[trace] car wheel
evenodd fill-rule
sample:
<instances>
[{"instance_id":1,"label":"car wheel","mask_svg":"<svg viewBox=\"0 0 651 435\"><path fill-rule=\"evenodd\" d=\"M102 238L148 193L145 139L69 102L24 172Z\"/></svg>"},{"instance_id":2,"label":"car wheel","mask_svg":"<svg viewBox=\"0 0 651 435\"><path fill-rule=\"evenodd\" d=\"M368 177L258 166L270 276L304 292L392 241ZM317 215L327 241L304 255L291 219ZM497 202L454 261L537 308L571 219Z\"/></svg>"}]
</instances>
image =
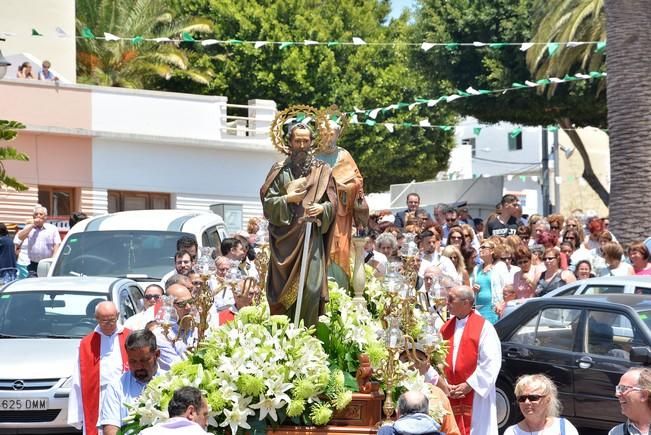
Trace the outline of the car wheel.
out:
<instances>
[{"instance_id":1,"label":"car wheel","mask_svg":"<svg viewBox=\"0 0 651 435\"><path fill-rule=\"evenodd\" d=\"M499 378L496 384L496 400L497 420L499 432L501 435L505 429L517 422L518 415L518 410L514 393L513 392L513 386L502 378Z\"/></svg>"}]
</instances>

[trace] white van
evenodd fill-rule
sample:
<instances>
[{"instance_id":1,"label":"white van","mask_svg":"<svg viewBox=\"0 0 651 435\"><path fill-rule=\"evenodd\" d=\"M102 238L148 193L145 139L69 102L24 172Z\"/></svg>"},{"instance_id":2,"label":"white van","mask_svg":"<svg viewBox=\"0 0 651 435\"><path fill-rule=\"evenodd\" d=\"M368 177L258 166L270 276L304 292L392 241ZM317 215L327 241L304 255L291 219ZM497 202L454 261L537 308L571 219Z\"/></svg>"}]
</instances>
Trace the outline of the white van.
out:
<instances>
[{"instance_id":1,"label":"white van","mask_svg":"<svg viewBox=\"0 0 651 435\"><path fill-rule=\"evenodd\" d=\"M176 251L176 241L183 235L192 235L196 237L200 248L204 246L214 247L219 251L221 241L226 237L226 229L223 219L215 213L178 210L142 210L121 212L95 217L78 222L68 233L54 257L39 262L38 276L68 276L72 275L99 276L130 278L139 281L158 281L174 267L174 255Z\"/></svg>"}]
</instances>

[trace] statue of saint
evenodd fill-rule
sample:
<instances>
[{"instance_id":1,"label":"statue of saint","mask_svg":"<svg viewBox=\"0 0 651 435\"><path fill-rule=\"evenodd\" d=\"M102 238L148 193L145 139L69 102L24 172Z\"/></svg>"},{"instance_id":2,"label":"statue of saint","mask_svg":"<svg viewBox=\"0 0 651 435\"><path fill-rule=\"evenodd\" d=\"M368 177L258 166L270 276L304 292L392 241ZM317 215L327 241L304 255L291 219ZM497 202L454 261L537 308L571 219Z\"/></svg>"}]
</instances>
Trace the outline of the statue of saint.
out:
<instances>
[{"instance_id":1,"label":"statue of saint","mask_svg":"<svg viewBox=\"0 0 651 435\"><path fill-rule=\"evenodd\" d=\"M338 201L334 223L333 234L333 241L331 245L329 255L330 263L328 271L329 276L333 277L341 287L348 288L351 274L350 249L352 233L354 205L357 199L363 197L363 178L354 160L348 151L336 145L342 129L338 123L328 120L331 133L328 141L317 153L314 157L327 163L331 167L336 186Z\"/></svg>"},{"instance_id":2,"label":"statue of saint","mask_svg":"<svg viewBox=\"0 0 651 435\"><path fill-rule=\"evenodd\" d=\"M302 264L306 269L300 316L306 326L316 325L328 295L326 268L337 201L336 190L330 167L313 157L314 133L305 119L288 122L284 119L298 109L288 109L278 114L272 126L272 138L277 149L288 155L286 159L273 165L260 191L264 214L268 222L270 257L267 279L267 297L272 314L286 314L294 319L299 287L299 280ZM305 243L308 250L308 257L303 261ZM311 225L310 236L306 239L307 225ZM287 128L286 136L279 133L280 128ZM297 106L304 109L317 110L306 106ZM319 126L324 132L321 137L328 131ZM324 120L316 124L326 124Z\"/></svg>"}]
</instances>

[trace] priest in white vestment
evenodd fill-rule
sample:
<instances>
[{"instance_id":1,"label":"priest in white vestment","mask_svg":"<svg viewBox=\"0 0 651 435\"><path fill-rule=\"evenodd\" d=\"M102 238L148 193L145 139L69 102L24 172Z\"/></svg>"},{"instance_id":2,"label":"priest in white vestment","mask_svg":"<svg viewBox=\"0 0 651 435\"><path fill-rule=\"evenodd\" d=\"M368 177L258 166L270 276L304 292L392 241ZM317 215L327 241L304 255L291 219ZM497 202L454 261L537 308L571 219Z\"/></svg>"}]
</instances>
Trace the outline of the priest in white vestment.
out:
<instances>
[{"instance_id":1,"label":"priest in white vestment","mask_svg":"<svg viewBox=\"0 0 651 435\"><path fill-rule=\"evenodd\" d=\"M460 286L452 289L448 295L448 312L453 316L441 329L442 338L450 341L450 351L446 361L448 365L445 370L450 392L449 396L454 415L462 435L498 435L496 408L495 385L501 366L501 344L494 327L473 309L475 294L471 287Z\"/></svg>"}]
</instances>

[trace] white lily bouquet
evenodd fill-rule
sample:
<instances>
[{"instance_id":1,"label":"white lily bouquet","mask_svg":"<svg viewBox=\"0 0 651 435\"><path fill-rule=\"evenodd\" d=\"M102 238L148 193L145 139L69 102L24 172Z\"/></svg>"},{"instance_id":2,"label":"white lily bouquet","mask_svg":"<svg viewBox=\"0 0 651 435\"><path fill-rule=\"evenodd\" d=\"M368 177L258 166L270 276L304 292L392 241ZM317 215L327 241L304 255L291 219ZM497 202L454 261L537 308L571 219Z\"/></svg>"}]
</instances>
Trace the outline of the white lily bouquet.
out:
<instances>
[{"instance_id":1,"label":"white lily bouquet","mask_svg":"<svg viewBox=\"0 0 651 435\"><path fill-rule=\"evenodd\" d=\"M209 406L210 417L208 430L212 433L227 433L228 428L232 435L254 428L264 428L267 424L278 425L283 423L325 425L331 419L334 409L341 410L350 403L353 394L345 388L342 370L330 371L327 356L320 341L312 335L313 330L294 326L286 316L269 316L267 305L263 305L243 308L232 322L211 331L209 338L185 361L173 365L169 372L152 380L130 412L131 421L123 430L123 434L128 430L138 431L168 418L167 406L174 391L183 386L196 386L204 392Z\"/></svg>"}]
</instances>

